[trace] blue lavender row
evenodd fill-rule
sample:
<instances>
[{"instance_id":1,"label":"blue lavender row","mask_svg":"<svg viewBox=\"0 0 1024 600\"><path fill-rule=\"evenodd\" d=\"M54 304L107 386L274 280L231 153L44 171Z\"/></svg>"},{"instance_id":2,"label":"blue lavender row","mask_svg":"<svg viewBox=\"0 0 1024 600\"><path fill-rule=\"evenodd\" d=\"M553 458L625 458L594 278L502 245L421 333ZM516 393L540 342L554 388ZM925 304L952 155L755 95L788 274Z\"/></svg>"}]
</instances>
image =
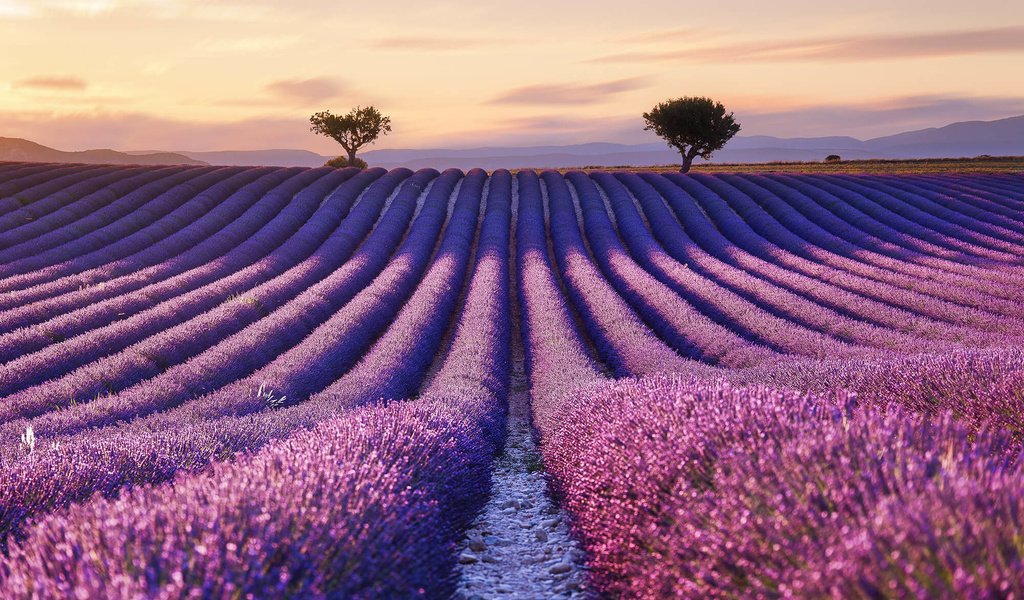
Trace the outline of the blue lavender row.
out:
<instances>
[{"instance_id":1,"label":"blue lavender row","mask_svg":"<svg viewBox=\"0 0 1024 600\"><path fill-rule=\"evenodd\" d=\"M1002 269L990 259L980 258L956 248L954 244L946 244L935 252L924 255L931 261L914 261L910 255L899 256L898 252L886 252L865 246L863 239L855 241L853 245L843 243L837 237L848 239L856 237L854 227L823 209L794 186L780 185L767 176L742 178L770 191L793 206L791 210L777 209L771 212L788 221L798 221L792 228L807 237L806 231L818 231L818 245L844 255L858 257L883 268L914 278L915 288L957 303L990 311L1006 304L997 302L999 298L1012 297L1013 290L996 276ZM916 228L906 227L895 235L904 240L917 238L912 234L923 229L919 224ZM850 194L860 198L845 197L844 201L835 203L844 206L859 205L866 200L858 194ZM976 289L975 293L957 293L948 289L949 285ZM799 221L812 221L821 225L821 229L805 226L799 229ZM886 223L899 224L897 215L887 215ZM808 186L808 192L814 196L820 195L813 186ZM872 250L868 252L860 251L858 247ZM945 257L940 262L935 255Z\"/></svg>"},{"instance_id":2,"label":"blue lavender row","mask_svg":"<svg viewBox=\"0 0 1024 600\"><path fill-rule=\"evenodd\" d=\"M72 169L80 169L85 167L70 165L58 166L45 163L6 163L3 168L3 177L0 183L0 216L20 208L34 201L28 198L19 199L16 195L23 190L68 172L73 172Z\"/></svg>"},{"instance_id":3,"label":"blue lavender row","mask_svg":"<svg viewBox=\"0 0 1024 600\"><path fill-rule=\"evenodd\" d=\"M32 273L13 277L0 281L0 288L21 290L5 294L2 299L4 307L16 307L112 280L170 260L190 249L209 243L208 238L240 217L268 191L296 174L298 170L267 168L263 169L249 169L196 197L190 200L185 210L175 211L157 230L166 237L124 258L113 259L110 254L119 248L104 248L85 256L76 258ZM169 235L161 230L171 227Z\"/></svg>"},{"instance_id":4,"label":"blue lavender row","mask_svg":"<svg viewBox=\"0 0 1024 600\"><path fill-rule=\"evenodd\" d=\"M31 424L39 436L51 437L75 433L87 427L102 426L172 407L250 374L295 344L367 285L385 264L411 218L419 193L437 172L424 171L412 178L392 204L381 226L376 228L350 262L346 262L370 231L392 191L412 173L400 168L380 177L382 170L361 173L337 190L323 205L327 210L342 208L353 201L360 188L376 179L351 212L309 260L282 275L251 290L246 297L228 301L212 311L54 381L28 390L24 396L32 402L66 403L65 389L79 390L117 380L126 389L41 416L29 422L19 418L0 428L0 438L19 435ZM342 218L332 219L324 215L316 224L326 230ZM217 327L239 330L231 336L222 336ZM140 382L128 388L127 381Z\"/></svg>"},{"instance_id":5,"label":"blue lavender row","mask_svg":"<svg viewBox=\"0 0 1024 600\"><path fill-rule=\"evenodd\" d=\"M7 248L0 253L0 263L5 264L2 273L12 273L12 263L18 262L18 268L23 272L44 267L102 246L87 247L81 243L82 238L95 239L96 231L110 226L119 221L142 225L146 221L138 219L148 214L141 210L148 203L176 186L216 170L215 168L175 168L166 176L143 186L131 186L128 191L99 209L91 212L83 217L52 230L47 234L26 240L20 244L7 243ZM93 194L109 195L116 186L112 186ZM27 228L19 228L16 234ZM127 185L127 181L120 184Z\"/></svg>"},{"instance_id":6,"label":"blue lavender row","mask_svg":"<svg viewBox=\"0 0 1024 600\"><path fill-rule=\"evenodd\" d=\"M50 249L34 253L30 256L19 257L0 265L0 275L7 276L50 267L78 256L84 256L109 246L125 248L129 243L128 238L163 218L196 196L203 190L234 175L238 175L245 171L245 167L219 167L185 172L196 175L173 185L120 219L84 233L78 238ZM131 254L131 250L122 250L122 254L108 254L109 261ZM151 244L158 240L155 234L150 234L145 241ZM137 243L135 252L145 246Z\"/></svg>"},{"instance_id":7,"label":"blue lavender row","mask_svg":"<svg viewBox=\"0 0 1024 600\"><path fill-rule=\"evenodd\" d=\"M179 174L201 172L201 169L180 166L155 169L144 169L129 177L116 180L84 196L77 201L57 211L41 217L14 230L5 232L0 242L0 262L9 263L19 250L22 256L41 252L62 242L62 238L53 235L56 230L63 229L72 236L88 232L91 219L86 219L118 206L130 194L136 197L139 190L158 189L151 197L171 186L165 182L169 179L173 183ZM122 214L137 207L136 203L128 205ZM160 190L161 180L165 186Z\"/></svg>"},{"instance_id":8,"label":"blue lavender row","mask_svg":"<svg viewBox=\"0 0 1024 600\"><path fill-rule=\"evenodd\" d=\"M968 309L899 287L892 282L908 284L904 279L838 256L794 240L795 236L783 234L780 226L752 208L743 219L726 204L726 197L744 197L739 201L749 207L754 203L736 189L723 183L713 183L715 191L690 180L680 181L669 175L663 177L644 174L643 178L656 187L667 177L690 194L665 196L681 220L688 217L681 212L704 211L714 224L712 231L717 229L729 243L778 266L827 283L831 286L877 302L876 306L884 311L886 306L901 310L898 319L894 313L888 323L898 327L907 318L918 321L917 328L927 330L942 322L988 331L1003 332L1013 325L1013 321L976 310ZM762 233L774 237L780 236L789 240L786 248L775 245L776 239L763 238ZM950 330L955 340L973 333ZM850 303L846 310L856 310L855 303Z\"/></svg>"},{"instance_id":9,"label":"blue lavender row","mask_svg":"<svg viewBox=\"0 0 1024 600\"><path fill-rule=\"evenodd\" d=\"M901 227L898 215L879 213L877 204L864 201L875 193L867 188L861 194L840 185L829 178L782 176L768 176L768 179L778 181L788 186L799 190L858 229L900 248L890 255L923 265L931 266L951 272L966 275L961 280L969 284L973 282L973 277L991 278L991 271L981 266L963 264L967 262L983 262L958 250L949 248L947 244L938 244L913 235L919 228ZM868 178L861 178L861 182L866 183ZM843 230L832 230L838 234Z\"/></svg>"},{"instance_id":10,"label":"blue lavender row","mask_svg":"<svg viewBox=\"0 0 1024 600\"><path fill-rule=\"evenodd\" d=\"M64 327L47 327L42 335L23 336L10 346L20 354L22 349L43 346L54 337L71 339L24 356L0 367L0 394L9 394L42 382L95 360L98 346L106 353L119 351L128 345L213 308L231 294L242 292L278 272L271 263L249 272L239 271L271 253L277 253L285 267L293 265L299 257L290 254L288 244L282 245L315 210L322 198L323 190L315 189L313 194L291 201L297 193L325 175L328 171L309 170L292 178L264 196L257 204L258 211L233 223L218 236L218 247L230 249L217 260L157 285L155 291L144 290L138 294L144 304L151 305L166 299L171 301L101 329L89 331L93 327L104 323L104 314L131 313L133 296L129 295L115 299L115 306L104 311L98 307L85 309L91 318L97 312L99 317L91 319L77 315L66 321ZM205 286L226 276L233 285ZM126 306L125 310L116 310L116 306ZM17 332L4 337L19 336Z\"/></svg>"},{"instance_id":11,"label":"blue lavender row","mask_svg":"<svg viewBox=\"0 0 1024 600\"><path fill-rule=\"evenodd\" d=\"M55 267L83 271L130 256L159 244L167 237L201 220L206 212L228 197L245 183L255 180L260 174L258 170L232 167L217 170L172 188L138 211L128 223L121 223L96 233L94 241L92 235L83 238L96 246L82 255L72 255L45 269ZM106 286L83 286L50 299L34 301L30 295L21 303L15 298L19 293L12 293L10 302L0 301L6 310L0 309L0 329L7 331L36 323L107 297L104 293ZM133 219L138 219L142 226L135 229Z\"/></svg>"},{"instance_id":12,"label":"blue lavender row","mask_svg":"<svg viewBox=\"0 0 1024 600\"><path fill-rule=\"evenodd\" d=\"M583 173L575 172L566 176L577 191L584 220L584 230L597 260L608 279L665 340L678 350L696 359L703 359L731 366L776 358L762 347L767 346L778 352L808 355L842 355L861 351L837 339L796 325L761 310L749 302L674 261L662 251L634 210L633 219L620 222L618 235L610 220L604 204L593 181ZM636 263L628 254L619 239L619 233L628 242L638 237L643 248L634 254Z\"/></svg>"},{"instance_id":13,"label":"blue lavender row","mask_svg":"<svg viewBox=\"0 0 1024 600\"><path fill-rule=\"evenodd\" d=\"M876 347L897 347L910 350L922 351L933 347L931 343L895 330L874 325L846 315L760 276L757 267L763 266L752 257L733 254L737 258L747 259L741 269L708 252L692 239L672 214L656 190L634 174L592 173L592 177L607 194L621 235L636 260L650 273L670 286L688 273L701 276L743 299L768 314L854 344ZM715 302L697 305L710 316L719 310ZM646 222L634 202L634 197L646 217ZM800 281L804 286L815 286L813 281Z\"/></svg>"},{"instance_id":14,"label":"blue lavender row","mask_svg":"<svg viewBox=\"0 0 1024 600\"><path fill-rule=\"evenodd\" d=\"M108 431L96 430L84 434L77 439L60 441L60 451L48 449L43 452L49 457L41 460L42 453L33 454L12 465L10 479L0 486L0 513L7 532L17 535L26 514L82 499L93 489L109 493L128 483L164 481L179 470L191 470L217 458L245 449L252 449L337 413L339 406L331 399L303 403L284 410L262 412L255 416L227 417L210 420L219 414L238 414L269 406L267 401L253 392L233 398L223 394L193 402L178 410ZM438 311L421 310L420 306L436 302L437 295L427 287L402 315L430 315L424 326L448 316ZM469 190L459 211L476 210L480 197ZM422 337L423 327L406 333L396 342L408 346ZM449 230L457 240L461 235L462 253L467 251L473 236L465 237L465 226ZM316 366L307 362L299 373L312 379L325 377ZM26 497L26 487L13 483L26 478L32 481L32 493ZM364 390L361 402L374 400L373 390ZM450 183L445 190L436 188L439 193L452 191ZM441 203L440 215L443 220L445 203ZM115 437L121 444L111 445ZM399 323L409 318L399 317ZM443 266L443 258L436 263Z\"/></svg>"},{"instance_id":15,"label":"blue lavender row","mask_svg":"<svg viewBox=\"0 0 1024 600\"><path fill-rule=\"evenodd\" d=\"M682 357L657 337L604 277L590 259L581 235L572 198L564 178L555 171L546 171L541 175L547 190L551 238L556 261L569 298L582 317L583 322L601 357L618 376L647 374L660 371L680 371L688 369L694 361ZM525 215L537 209L540 204L530 199L532 188L520 184L520 212ZM669 290L663 288L655 293L675 295ZM712 326L706 319L698 319Z\"/></svg>"},{"instance_id":16,"label":"blue lavender row","mask_svg":"<svg viewBox=\"0 0 1024 600\"><path fill-rule=\"evenodd\" d=\"M870 193L876 189L880 194L871 194L879 204L911 224L913 231L919 231L923 235L937 236L950 246L997 261L1014 263L1021 248L1020 244L1002 237L993 229L972 222L961 213L949 210L915 193L890 184L886 177L874 176L852 178L841 174L837 179L841 184ZM995 269L1000 269L1000 265L994 264Z\"/></svg>"},{"instance_id":17,"label":"blue lavender row","mask_svg":"<svg viewBox=\"0 0 1024 600\"><path fill-rule=\"evenodd\" d=\"M76 166L48 171L32 176L30 187L16 191L13 198L20 206L0 217L0 236L42 216L58 210L64 206L77 200L80 195L93 191L91 180L96 180L101 184L109 179L131 175L135 170L109 166ZM8 189L16 189L8 185Z\"/></svg>"},{"instance_id":18,"label":"blue lavender row","mask_svg":"<svg viewBox=\"0 0 1024 600\"><path fill-rule=\"evenodd\" d=\"M471 257L471 248L477 232L483 188L487 180L487 173L480 169L472 169L463 180L442 239L430 268L419 282L413 294L382 335L350 371L315 395L311 400L340 408L364 403L369 399L410 397L418 391L425 375L451 322L458 298L463 288Z\"/></svg>"},{"instance_id":19,"label":"blue lavender row","mask_svg":"<svg viewBox=\"0 0 1024 600\"><path fill-rule=\"evenodd\" d=\"M154 312L161 302L173 300L173 318L180 319L205 308L202 303L205 297L207 305L243 291L263 279L268 279L289 266L289 262L300 258L315 245L315 239L293 234L292 226L317 209L324 195L354 173L348 170L321 178L295 195L282 212L274 216L269 223L217 261L145 287L110 299L96 302L77 310L71 310L37 325L0 336L0 361L7 361L91 331L90 337L64 343L62 353L72 352L75 344L85 342L103 345L109 353L121 349L114 343L101 342L104 331L93 331L117 321L116 328L131 329L140 321L146 324L131 335L144 338L147 330L152 332L159 322L159 312ZM282 198L307 182L300 177L270 193ZM282 244L282 238L291 234L290 240ZM347 212L348 206L344 204L337 209ZM314 172L309 172L313 179L319 175ZM246 267L254 258L261 258ZM130 321L134 315L140 320Z\"/></svg>"},{"instance_id":20,"label":"blue lavender row","mask_svg":"<svg viewBox=\"0 0 1024 600\"><path fill-rule=\"evenodd\" d=\"M25 521L35 515L88 498L92 493L115 494L124 486L166 481L179 472L199 470L211 462L244 450L252 450L338 413L322 404L303 403L280 411L267 411L273 405L256 385L244 384L225 389L171 410L117 427L95 429L52 441L43 437L34 453L3 459L9 463L0 482L0 542L21 536ZM401 305L403 297L396 293L414 288L419 275L414 273L402 288L388 297L388 288L375 284L359 294L347 307L361 300L379 314L355 313L352 336L340 335L329 320L314 331L320 335L307 336L300 345L279 355L270 355L270 366L283 376L289 373L296 385L311 385L315 391L332 380L339 366L327 360L318 363L311 360L311 351L322 352L324 344L361 353L373 338L373 330L383 328ZM403 246L387 270L403 272L406 268L392 268L397 260L413 260L425 266L447 213L447 201L462 172L450 170L433 185L427 201ZM437 171L426 171L410 186L413 207L424 183L435 176ZM221 364L231 369L244 368L246 355L242 354ZM405 230L405 222L399 222L398 235ZM205 384L201 376L194 384ZM348 359L355 364L358 354Z\"/></svg>"},{"instance_id":21,"label":"blue lavender row","mask_svg":"<svg viewBox=\"0 0 1024 600\"><path fill-rule=\"evenodd\" d=\"M927 198L932 209L929 213L946 215L955 221L1007 241L1024 242L1024 234L1021 230L1022 222L1004 207L990 201L990 195L959 186L951 177L940 185L930 178L916 177L905 182L892 178L885 178L884 182L899 189L913 192L919 197Z\"/></svg>"},{"instance_id":22,"label":"blue lavender row","mask_svg":"<svg viewBox=\"0 0 1024 600\"><path fill-rule=\"evenodd\" d=\"M682 178L670 173L668 178L678 185L688 188L704 184L717 194L712 204L702 200L702 205L710 212L715 209L709 205L717 205L719 215L724 210L732 210L767 243L798 257L864 278L865 283L872 282L871 287L862 284L858 286L861 291L877 290L876 297L934 319L994 330L1004 330L1008 327L1021 329L1020 320L997 316L993 313L970 306L977 303L956 297L953 286L932 284L923 278L893 272L894 263L879 263L871 253L857 253L827 233L813 238L817 245L797 235L776 219L779 214L789 215L790 226L807 236L820 230L796 212L788 209L766 190L743 180L726 181L715 177ZM1011 311L1010 304L993 297L990 301L993 305L1003 304Z\"/></svg>"},{"instance_id":23,"label":"blue lavender row","mask_svg":"<svg viewBox=\"0 0 1024 600\"><path fill-rule=\"evenodd\" d=\"M318 209L321 213L261 260L211 284L174 298L136 315L138 304L148 305L175 290L173 279L45 323L47 335L38 333L39 328L0 336L11 353L46 345L54 331L69 337L76 332L119 319L123 319L11 362L10 369L24 373L38 373L42 363L59 376L46 383L35 385L7 397L8 406L0 408L0 414L28 416L65 405L72 398L88 399L102 392L112 393L188 359L248 325L286 302L330 272L332 261L342 262L347 257L328 247L330 257L321 252L308 256L341 220L363 187L382 172L369 172L338 188ZM328 176L300 192L279 217L306 204L319 205L324 192L338 185L338 179ZM82 368L60 376L62 367L77 357ZM90 348L102 347L107 354L97 357ZM337 172L339 179L347 179L352 173ZM282 282L276 276L294 269ZM240 301L230 299L243 293L250 295ZM218 264L230 266L226 256ZM301 257L310 268L302 269ZM0 367L0 378L8 367Z\"/></svg>"}]
</instances>

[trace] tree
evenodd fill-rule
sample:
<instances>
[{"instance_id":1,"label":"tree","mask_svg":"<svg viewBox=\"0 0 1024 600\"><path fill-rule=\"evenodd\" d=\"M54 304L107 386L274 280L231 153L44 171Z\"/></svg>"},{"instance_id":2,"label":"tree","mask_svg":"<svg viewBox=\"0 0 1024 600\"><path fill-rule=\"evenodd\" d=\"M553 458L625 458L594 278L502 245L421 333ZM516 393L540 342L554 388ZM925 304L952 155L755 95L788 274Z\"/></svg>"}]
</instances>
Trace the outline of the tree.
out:
<instances>
[{"instance_id":1,"label":"tree","mask_svg":"<svg viewBox=\"0 0 1024 600\"><path fill-rule=\"evenodd\" d=\"M656 105L650 112L643 114L646 123L645 130L652 130L680 152L682 159L681 173L688 172L693 160L698 156L706 160L711 158L713 152L722 148L740 129L740 125L735 120L732 113L727 113L722 103L704 97L686 97L667 100Z\"/></svg>"},{"instance_id":2,"label":"tree","mask_svg":"<svg viewBox=\"0 0 1024 600\"><path fill-rule=\"evenodd\" d=\"M825 162L830 163L840 162L842 160L840 155L835 154L831 154L827 156L826 155Z\"/></svg>"},{"instance_id":3,"label":"tree","mask_svg":"<svg viewBox=\"0 0 1024 600\"><path fill-rule=\"evenodd\" d=\"M358 106L345 115L334 115L329 110L316 113L310 117L311 131L315 133L329 137L337 141L347 153L348 164L356 164L356 153L362 147L373 142L379 137L391 132L390 117L383 115L373 106L362 107Z\"/></svg>"}]
</instances>

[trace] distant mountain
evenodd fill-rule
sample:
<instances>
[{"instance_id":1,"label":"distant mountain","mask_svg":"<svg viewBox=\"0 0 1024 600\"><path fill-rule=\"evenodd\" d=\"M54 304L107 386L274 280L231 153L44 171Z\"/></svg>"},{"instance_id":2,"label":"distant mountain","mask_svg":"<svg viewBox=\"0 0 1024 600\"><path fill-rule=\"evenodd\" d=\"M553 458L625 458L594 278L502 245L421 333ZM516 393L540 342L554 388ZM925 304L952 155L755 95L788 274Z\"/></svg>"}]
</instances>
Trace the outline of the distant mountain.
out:
<instances>
[{"instance_id":1,"label":"distant mountain","mask_svg":"<svg viewBox=\"0 0 1024 600\"><path fill-rule=\"evenodd\" d=\"M782 138L770 136L739 136L714 155L715 163L758 163L780 161L820 161L832 153L847 159L896 158L952 158L982 155L1024 155L1024 115L993 121L971 121L865 140L844 136L800 138ZM586 144L521 147L486 147L463 149L390 149L370 150L360 155L372 165L389 168L404 166L411 168L518 168L673 165L679 161L678 153L661 143L631 144L595 142ZM61 152L23 140L0 138L0 160L134 164L187 164L305 166L320 166L332 157L304 150L278 149L249 151L179 152L117 152L110 150L92 150L84 152Z\"/></svg>"},{"instance_id":2,"label":"distant mountain","mask_svg":"<svg viewBox=\"0 0 1024 600\"><path fill-rule=\"evenodd\" d=\"M872 139L865 142L870 148L894 157L903 158L931 157L935 158L973 156L981 154L998 155L1024 155L1024 115L992 121L971 121L954 123L943 127L925 129Z\"/></svg>"},{"instance_id":3,"label":"distant mountain","mask_svg":"<svg viewBox=\"0 0 1024 600\"><path fill-rule=\"evenodd\" d=\"M71 152L64 152L23 139L0 137L0 161L77 163L100 164L168 165L175 164L202 165L207 163L179 154L164 152L133 154L106 149Z\"/></svg>"}]
</instances>

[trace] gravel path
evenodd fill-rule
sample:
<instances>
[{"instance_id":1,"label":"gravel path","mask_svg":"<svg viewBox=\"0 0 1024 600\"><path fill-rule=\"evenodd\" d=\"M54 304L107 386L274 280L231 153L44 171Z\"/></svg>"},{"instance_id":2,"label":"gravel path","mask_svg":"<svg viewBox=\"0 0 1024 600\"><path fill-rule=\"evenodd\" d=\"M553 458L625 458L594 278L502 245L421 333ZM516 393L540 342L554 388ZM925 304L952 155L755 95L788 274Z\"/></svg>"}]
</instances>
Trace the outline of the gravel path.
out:
<instances>
[{"instance_id":1,"label":"gravel path","mask_svg":"<svg viewBox=\"0 0 1024 600\"><path fill-rule=\"evenodd\" d=\"M513 273L510 279L512 331L512 372L506 445L496 462L492 476L492 496L470 529L460 549L457 591L455 597L460 599L507 598L588 598L582 551L570 536L567 516L549 497L540 454L534 439L530 419L530 403L528 379L525 373L525 354L519 329L520 315L516 291L516 278ZM517 180L513 178L513 222L517 218L518 198ZM510 251L514 255L514 222Z\"/></svg>"},{"instance_id":2,"label":"gravel path","mask_svg":"<svg viewBox=\"0 0 1024 600\"><path fill-rule=\"evenodd\" d=\"M533 438L529 418L529 397L520 349L515 358L506 446L501 456L497 459L492 477L492 496L468 533L460 553L459 582L456 597L468 599L501 597L516 598L586 598L583 553L570 535L566 515L549 497L538 450Z\"/></svg>"}]
</instances>

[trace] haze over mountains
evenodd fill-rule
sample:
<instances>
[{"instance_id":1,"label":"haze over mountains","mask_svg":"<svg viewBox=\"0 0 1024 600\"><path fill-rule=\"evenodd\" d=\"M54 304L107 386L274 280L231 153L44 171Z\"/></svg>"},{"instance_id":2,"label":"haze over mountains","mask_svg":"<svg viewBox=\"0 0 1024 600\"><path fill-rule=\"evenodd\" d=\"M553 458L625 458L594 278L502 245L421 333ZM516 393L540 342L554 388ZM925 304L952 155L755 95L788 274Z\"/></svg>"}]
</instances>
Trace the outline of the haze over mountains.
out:
<instances>
[{"instance_id":1,"label":"haze over mountains","mask_svg":"<svg viewBox=\"0 0 1024 600\"><path fill-rule=\"evenodd\" d=\"M830 154L840 155L844 159L899 158L956 158L983 155L1024 155L1024 115L992 121L969 121L865 140L841 136L805 138L784 138L769 136L738 136L714 156L715 163L754 163L780 161L820 161ZM679 155L662 143L630 144L596 142L576 145L520 147L487 147L467 149L392 149L370 150L359 154L372 165L388 168L403 166L411 168L497 168L672 165L678 162ZM331 157L304 150L273 150L196 152L192 151L160 152L118 152L110 150L93 150L82 152L63 152L23 140L0 137L0 160L44 162L78 162L128 164L185 164L319 166Z\"/></svg>"}]
</instances>

